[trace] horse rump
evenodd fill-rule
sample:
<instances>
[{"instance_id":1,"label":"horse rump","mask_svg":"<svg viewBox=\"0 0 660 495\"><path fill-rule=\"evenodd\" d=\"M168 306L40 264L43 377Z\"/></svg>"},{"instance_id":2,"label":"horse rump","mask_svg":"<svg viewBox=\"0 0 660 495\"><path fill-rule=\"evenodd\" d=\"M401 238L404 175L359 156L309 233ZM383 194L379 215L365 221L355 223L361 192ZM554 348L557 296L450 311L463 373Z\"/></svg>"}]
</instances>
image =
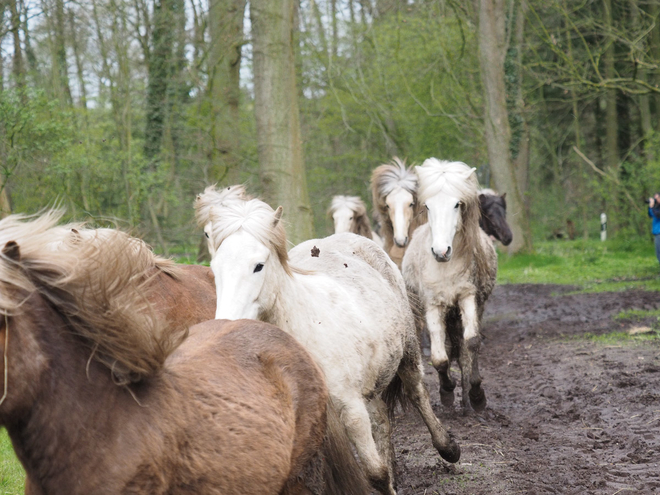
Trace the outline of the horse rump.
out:
<instances>
[{"instance_id":1,"label":"horse rump","mask_svg":"<svg viewBox=\"0 0 660 495\"><path fill-rule=\"evenodd\" d=\"M306 488L315 495L368 495L371 491L368 481L353 452L351 443L346 433L345 428L333 403L329 399L327 407L327 424L325 437L320 450L305 467L301 475L301 479Z\"/></svg>"}]
</instances>

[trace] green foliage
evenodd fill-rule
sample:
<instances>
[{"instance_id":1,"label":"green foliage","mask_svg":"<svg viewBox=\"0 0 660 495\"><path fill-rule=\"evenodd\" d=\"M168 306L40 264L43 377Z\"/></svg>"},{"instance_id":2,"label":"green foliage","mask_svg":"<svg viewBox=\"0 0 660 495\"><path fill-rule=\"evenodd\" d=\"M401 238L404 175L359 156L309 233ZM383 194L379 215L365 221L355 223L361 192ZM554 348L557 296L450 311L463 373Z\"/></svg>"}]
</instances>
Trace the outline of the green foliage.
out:
<instances>
[{"instance_id":1,"label":"green foliage","mask_svg":"<svg viewBox=\"0 0 660 495\"><path fill-rule=\"evenodd\" d=\"M6 494L17 495L25 492L25 473L22 466L15 455L9 438L4 427L0 432L0 494Z\"/></svg>"},{"instance_id":2,"label":"green foliage","mask_svg":"<svg viewBox=\"0 0 660 495\"><path fill-rule=\"evenodd\" d=\"M660 290L660 271L652 242L632 238L622 241L548 241L537 243L535 254L522 254L510 256L503 254L499 255L498 283L545 283L575 285L581 290L595 292L641 288L649 290Z\"/></svg>"}]
</instances>

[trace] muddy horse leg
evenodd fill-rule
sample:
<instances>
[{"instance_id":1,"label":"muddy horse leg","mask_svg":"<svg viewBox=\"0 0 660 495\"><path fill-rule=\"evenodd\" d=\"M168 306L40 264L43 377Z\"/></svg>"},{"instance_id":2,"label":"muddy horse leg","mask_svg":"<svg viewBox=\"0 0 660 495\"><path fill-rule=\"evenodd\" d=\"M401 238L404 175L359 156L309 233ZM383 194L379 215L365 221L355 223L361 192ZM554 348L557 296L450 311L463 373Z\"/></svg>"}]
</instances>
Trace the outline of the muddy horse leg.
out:
<instances>
[{"instance_id":1,"label":"muddy horse leg","mask_svg":"<svg viewBox=\"0 0 660 495\"><path fill-rule=\"evenodd\" d=\"M450 363L446 347L446 331L445 322L446 308L442 308L435 306L428 306L426 315L427 326L431 343L431 354L432 364L438 373L440 382L440 391L441 401L444 406L449 407L454 403L454 395L455 381L451 378L450 369Z\"/></svg>"},{"instance_id":2,"label":"muddy horse leg","mask_svg":"<svg viewBox=\"0 0 660 495\"><path fill-rule=\"evenodd\" d=\"M388 471L390 479L395 488L394 465L394 457L393 446L391 440L391 426L386 403L381 397L376 397L368 402L367 406L371 420L372 434L376 444L379 454L388 467Z\"/></svg>"},{"instance_id":3,"label":"muddy horse leg","mask_svg":"<svg viewBox=\"0 0 660 495\"><path fill-rule=\"evenodd\" d=\"M371 428L371 420L364 400L361 396L345 403L341 413L341 419L346 428L347 435L354 445L361 460L370 483L372 487L384 495L396 495L396 494L386 461L380 456Z\"/></svg>"},{"instance_id":4,"label":"muddy horse leg","mask_svg":"<svg viewBox=\"0 0 660 495\"><path fill-rule=\"evenodd\" d=\"M415 339L411 339L406 345L405 351L397 373L403 384L405 393L408 398L421 415L432 437L432 443L443 459L453 463L457 462L460 458L460 448L435 415L432 409L428 392L424 385L423 380L424 371L419 346Z\"/></svg>"},{"instance_id":5,"label":"muddy horse leg","mask_svg":"<svg viewBox=\"0 0 660 495\"><path fill-rule=\"evenodd\" d=\"M478 357L481 341L476 300L474 296L470 296L460 300L459 305L464 329L459 356L459 364L461 368L462 380L462 404L464 412L468 412L470 403L475 412L480 412L484 410L486 406L486 397L481 385L481 378L478 366Z\"/></svg>"}]
</instances>

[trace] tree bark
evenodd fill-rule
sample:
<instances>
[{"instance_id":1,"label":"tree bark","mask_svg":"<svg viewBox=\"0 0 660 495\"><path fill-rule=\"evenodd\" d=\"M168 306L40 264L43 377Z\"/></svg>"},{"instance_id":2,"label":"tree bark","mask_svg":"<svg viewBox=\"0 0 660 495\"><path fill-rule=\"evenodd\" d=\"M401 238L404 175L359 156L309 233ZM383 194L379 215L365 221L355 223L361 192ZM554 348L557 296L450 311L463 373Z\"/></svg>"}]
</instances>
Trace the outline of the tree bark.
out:
<instances>
[{"instance_id":1,"label":"tree bark","mask_svg":"<svg viewBox=\"0 0 660 495\"><path fill-rule=\"evenodd\" d=\"M614 171L618 167L619 157L618 134L618 124L616 103L617 95L615 89L608 89L605 91L606 113L605 121L606 131L605 151L604 155L606 167L610 172ZM605 78L609 80L614 79L615 75L614 60L614 39L612 35L612 4L611 0L603 0L604 12L604 21L606 29L607 46L603 55L604 74Z\"/></svg>"},{"instance_id":2,"label":"tree bark","mask_svg":"<svg viewBox=\"0 0 660 495\"><path fill-rule=\"evenodd\" d=\"M63 0L55 0L54 38L54 78L56 82L58 93L61 103L67 106L72 106L72 98L69 81L66 49L65 20L64 5Z\"/></svg>"},{"instance_id":3,"label":"tree bark","mask_svg":"<svg viewBox=\"0 0 660 495\"><path fill-rule=\"evenodd\" d=\"M480 64L485 103L485 129L486 141L493 179L496 187L500 193L507 192L508 220L513 233L513 240L509 248L510 253L531 249L532 245L528 219L521 190L518 183L510 152L511 132L508 115L504 74L504 64L507 47L505 13L505 0L478 0Z\"/></svg>"},{"instance_id":4,"label":"tree bark","mask_svg":"<svg viewBox=\"0 0 660 495\"><path fill-rule=\"evenodd\" d=\"M209 11L209 26L211 38L209 65L211 75L209 93L213 116L212 136L214 141L211 156L211 174L214 180L221 181L228 184L234 184L240 182L238 150L240 143L239 112L241 51L243 43L243 18L247 0L211 0Z\"/></svg>"},{"instance_id":5,"label":"tree bark","mask_svg":"<svg viewBox=\"0 0 660 495\"><path fill-rule=\"evenodd\" d=\"M14 78L14 82L19 89L23 89L25 86L25 69L22 52L20 36L19 32L21 23L16 0L9 0L9 7L11 18L11 28L14 50L12 64L12 71Z\"/></svg>"},{"instance_id":6,"label":"tree bark","mask_svg":"<svg viewBox=\"0 0 660 495\"><path fill-rule=\"evenodd\" d=\"M265 200L275 207L281 204L284 208L284 214L289 224L287 229L291 240L296 244L313 236L313 225L303 158L299 111L295 77L295 68L292 42L293 30L294 0L252 0L250 8L253 36L255 108L260 175Z\"/></svg>"}]
</instances>

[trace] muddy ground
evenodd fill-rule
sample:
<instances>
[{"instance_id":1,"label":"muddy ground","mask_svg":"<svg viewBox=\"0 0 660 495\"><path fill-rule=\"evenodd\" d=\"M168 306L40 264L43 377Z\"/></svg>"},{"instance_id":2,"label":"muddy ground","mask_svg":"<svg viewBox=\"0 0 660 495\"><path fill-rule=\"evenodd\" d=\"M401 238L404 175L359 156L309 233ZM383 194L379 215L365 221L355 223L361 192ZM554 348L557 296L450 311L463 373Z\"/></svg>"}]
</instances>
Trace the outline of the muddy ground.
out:
<instances>
[{"instance_id":1,"label":"muddy ground","mask_svg":"<svg viewBox=\"0 0 660 495\"><path fill-rule=\"evenodd\" d=\"M460 384L456 389L456 400L453 410L441 406L436 372L428 365L426 378L435 411L461 445L462 457L455 466L442 461L431 446L430 437L422 421L414 411L399 415L394 434L398 473L399 495L426 494L615 494L619 493L660 494L660 345L658 341L640 343L630 342L609 345L578 337L587 333L598 334L627 330L633 323L614 320L613 316L625 309L660 309L660 294L635 290L621 293L569 294L571 287L540 285L508 285L497 287L488 303L484 319L483 340L480 366L489 405L483 414L464 416L460 410Z\"/></svg>"}]
</instances>

